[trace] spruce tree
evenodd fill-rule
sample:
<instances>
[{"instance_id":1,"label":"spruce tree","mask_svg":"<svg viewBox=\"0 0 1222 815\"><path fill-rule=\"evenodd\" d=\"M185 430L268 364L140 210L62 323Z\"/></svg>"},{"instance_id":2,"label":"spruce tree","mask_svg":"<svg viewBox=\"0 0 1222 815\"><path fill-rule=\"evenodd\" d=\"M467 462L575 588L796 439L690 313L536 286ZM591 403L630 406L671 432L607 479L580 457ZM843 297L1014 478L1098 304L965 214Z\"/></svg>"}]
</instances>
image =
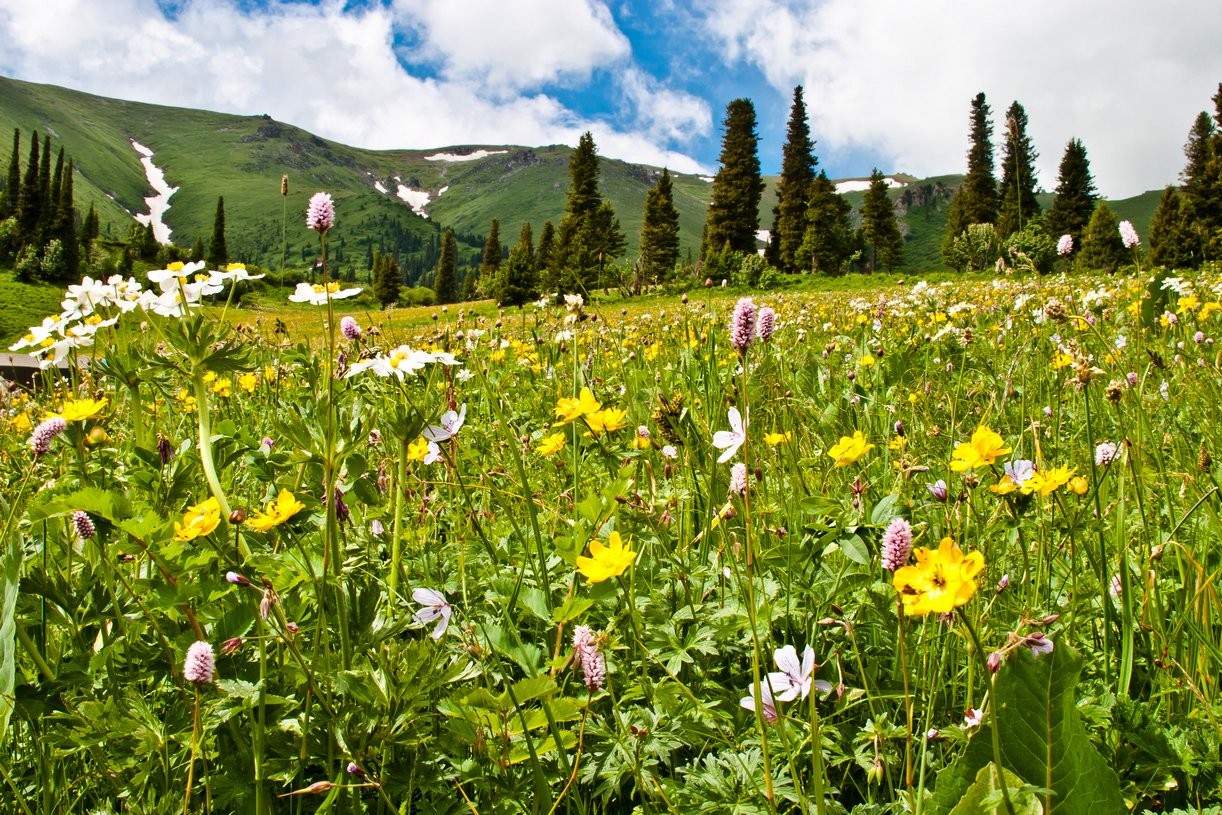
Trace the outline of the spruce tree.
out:
<instances>
[{"instance_id":1,"label":"spruce tree","mask_svg":"<svg viewBox=\"0 0 1222 815\"><path fill-rule=\"evenodd\" d=\"M225 230L225 218L223 197L218 197L217 205L212 235L209 245L206 261L209 268L223 270L229 261Z\"/></svg>"},{"instance_id":2,"label":"spruce tree","mask_svg":"<svg viewBox=\"0 0 1222 815\"><path fill-rule=\"evenodd\" d=\"M536 262L533 244L533 233L530 223L524 223L517 242L512 248L508 259L502 269L497 288L497 300L500 306L522 306L537 297L536 284Z\"/></svg>"},{"instance_id":3,"label":"spruce tree","mask_svg":"<svg viewBox=\"0 0 1222 815\"><path fill-rule=\"evenodd\" d=\"M828 178L825 172L820 172L810 187L810 200L806 215L806 229L803 240L796 257L799 270L817 274L834 275L841 273L855 250L857 243L851 220L852 207L845 198L836 192L835 186Z\"/></svg>"},{"instance_id":4,"label":"spruce tree","mask_svg":"<svg viewBox=\"0 0 1222 815\"><path fill-rule=\"evenodd\" d=\"M592 134L588 132L582 135L569 163L570 184L566 197L566 213L558 228L555 243L549 258L549 275L556 283L557 289L563 292L588 291L600 284L604 267L625 250L626 241L610 202L603 199L599 191L600 169Z\"/></svg>"},{"instance_id":5,"label":"spruce tree","mask_svg":"<svg viewBox=\"0 0 1222 815\"><path fill-rule=\"evenodd\" d=\"M80 237L80 242L87 255L92 244L100 235L100 221L92 203L91 203L88 211L82 222Z\"/></svg>"},{"instance_id":6,"label":"spruce tree","mask_svg":"<svg viewBox=\"0 0 1222 815\"><path fill-rule=\"evenodd\" d=\"M502 249L499 237L499 220L493 219L484 245L481 262L479 269L479 278L485 281L494 281L500 268L502 257Z\"/></svg>"},{"instance_id":7,"label":"spruce tree","mask_svg":"<svg viewBox=\"0 0 1222 815\"><path fill-rule=\"evenodd\" d=\"M374 257L372 273L372 285L374 296L383 307L388 307L398 301L402 276L399 266L392 256L378 252Z\"/></svg>"},{"instance_id":8,"label":"spruce tree","mask_svg":"<svg viewBox=\"0 0 1222 815\"><path fill-rule=\"evenodd\" d=\"M1026 133L1028 118L1022 105L1015 100L1007 111L1006 132L1002 162L1001 199L997 223L999 236L1003 239L1020 230L1040 214L1041 209L1036 197L1035 160L1039 157Z\"/></svg>"},{"instance_id":9,"label":"spruce tree","mask_svg":"<svg viewBox=\"0 0 1222 815\"><path fill-rule=\"evenodd\" d=\"M996 223L998 211L997 185L993 169L992 124L989 117L991 112L982 91L975 96L971 104L968 161L967 173L948 210L948 218L942 245L942 255L945 261L950 254L953 243L969 225L976 223Z\"/></svg>"},{"instance_id":10,"label":"spruce tree","mask_svg":"<svg viewBox=\"0 0 1222 815\"><path fill-rule=\"evenodd\" d=\"M55 282L74 282L80 279L80 246L76 232L76 212L74 204L74 183L73 179L74 165L70 159L67 166L60 171L59 195L56 213L52 229L53 237L59 239L62 245L64 279Z\"/></svg>"},{"instance_id":11,"label":"spruce tree","mask_svg":"<svg viewBox=\"0 0 1222 815\"><path fill-rule=\"evenodd\" d=\"M1194 246L1194 253L1198 260L1222 258L1222 84L1214 99L1216 110L1213 120L1204 110L1195 119L1185 146L1186 165L1181 174L1183 209Z\"/></svg>"},{"instance_id":12,"label":"spruce tree","mask_svg":"<svg viewBox=\"0 0 1222 815\"><path fill-rule=\"evenodd\" d=\"M203 237L198 235L192 246L190 254L190 260L195 261L200 261L205 259L206 252Z\"/></svg>"},{"instance_id":13,"label":"spruce tree","mask_svg":"<svg viewBox=\"0 0 1222 815\"><path fill-rule=\"evenodd\" d=\"M786 141L783 147L781 173L776 187L777 198L769 245L775 245L775 257L768 260L781 271L792 273L810 270L806 264L799 263L798 256L806 234L806 219L811 197L811 188L815 180L815 168L817 164L803 97L803 88L799 85L794 90Z\"/></svg>"},{"instance_id":14,"label":"spruce tree","mask_svg":"<svg viewBox=\"0 0 1222 815\"><path fill-rule=\"evenodd\" d=\"M448 304L456 302L458 296L457 283L457 254L455 238L451 229L447 228L443 231L440 254L437 263L434 276L433 286L438 304Z\"/></svg>"},{"instance_id":15,"label":"spruce tree","mask_svg":"<svg viewBox=\"0 0 1222 815\"><path fill-rule=\"evenodd\" d=\"M21 186L21 190L18 208L18 240L14 250L18 250L26 244L36 242L42 205L41 200L41 188L39 184L39 141L37 131L32 136L29 158Z\"/></svg>"},{"instance_id":16,"label":"spruce tree","mask_svg":"<svg viewBox=\"0 0 1222 815\"><path fill-rule=\"evenodd\" d=\"M720 252L726 247L733 251L754 254L756 250L756 236L759 226L759 205L765 185L760 172L755 108L749 99L741 98L729 102L723 125L725 131L719 161L720 167L713 181L701 250L702 258L710 252Z\"/></svg>"},{"instance_id":17,"label":"spruce tree","mask_svg":"<svg viewBox=\"0 0 1222 815\"><path fill-rule=\"evenodd\" d=\"M553 272L554 266L552 262L552 257L555 244L555 228L552 222L549 220L544 222L535 256L535 277L539 290L554 294L558 289L558 282Z\"/></svg>"},{"instance_id":18,"label":"spruce tree","mask_svg":"<svg viewBox=\"0 0 1222 815\"><path fill-rule=\"evenodd\" d=\"M1089 222L1083 235L1079 263L1087 269L1114 272L1128 261L1129 251L1125 246L1119 232L1117 218L1106 202L1099 201L1095 206Z\"/></svg>"},{"instance_id":19,"label":"spruce tree","mask_svg":"<svg viewBox=\"0 0 1222 815\"><path fill-rule=\"evenodd\" d=\"M17 214L20 197L21 184L20 163L20 130L16 127L14 131L12 151L7 173L3 197L0 201L0 220L6 219Z\"/></svg>"},{"instance_id":20,"label":"spruce tree","mask_svg":"<svg viewBox=\"0 0 1222 815\"><path fill-rule=\"evenodd\" d=\"M1174 186L1167 185L1154 214L1149 230L1150 260L1152 264L1175 269L1191 269L1197 265L1200 251L1194 251L1200 244L1194 240L1188 225L1182 197Z\"/></svg>"},{"instance_id":21,"label":"spruce tree","mask_svg":"<svg viewBox=\"0 0 1222 815\"><path fill-rule=\"evenodd\" d=\"M1072 236L1076 252L1082 244L1083 234L1094 210L1097 196L1085 148L1080 140L1074 138L1068 143L1059 168L1058 181L1053 202L1045 216L1046 232L1055 239L1067 234Z\"/></svg>"},{"instance_id":22,"label":"spruce tree","mask_svg":"<svg viewBox=\"0 0 1222 815\"><path fill-rule=\"evenodd\" d=\"M476 300L478 296L478 291L481 284L481 276L479 267L472 266L467 268L462 277L459 299L460 302L470 302Z\"/></svg>"},{"instance_id":23,"label":"spruce tree","mask_svg":"<svg viewBox=\"0 0 1222 815\"><path fill-rule=\"evenodd\" d=\"M51 198L51 149L49 133L45 133L43 143L39 173L40 208L39 213L39 235L45 231L45 226L53 214L56 204Z\"/></svg>"},{"instance_id":24,"label":"spruce tree","mask_svg":"<svg viewBox=\"0 0 1222 815\"><path fill-rule=\"evenodd\" d=\"M889 196L885 177L876 167L871 174L870 183L863 200L861 233L866 249L867 263L870 271L899 268L903 263L903 240L897 224L893 204Z\"/></svg>"},{"instance_id":25,"label":"spruce tree","mask_svg":"<svg viewBox=\"0 0 1222 815\"><path fill-rule=\"evenodd\" d=\"M654 284L667 281L673 273L679 255L679 216L674 204L672 180L667 169L664 168L662 175L645 197L640 243L640 271L644 280Z\"/></svg>"}]
</instances>

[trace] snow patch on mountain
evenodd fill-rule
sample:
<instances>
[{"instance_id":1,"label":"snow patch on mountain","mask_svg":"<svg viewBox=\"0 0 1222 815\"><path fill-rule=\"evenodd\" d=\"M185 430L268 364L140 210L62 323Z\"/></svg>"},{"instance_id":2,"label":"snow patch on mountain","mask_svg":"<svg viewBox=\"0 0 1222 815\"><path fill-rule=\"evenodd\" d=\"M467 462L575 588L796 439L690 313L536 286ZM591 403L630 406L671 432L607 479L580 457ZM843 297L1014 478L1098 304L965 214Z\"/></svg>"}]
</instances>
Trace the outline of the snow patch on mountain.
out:
<instances>
[{"instance_id":1,"label":"snow patch on mountain","mask_svg":"<svg viewBox=\"0 0 1222 815\"><path fill-rule=\"evenodd\" d=\"M132 139L131 143L133 147L141 156L140 160L145 170L146 177L156 195L144 198L145 202L149 209L149 213L138 213L134 215L135 220L145 226L152 224L154 238L161 244L170 244L171 229L164 223L164 216L170 207L169 198L181 188L168 185L166 181L164 171L156 166L152 160L154 153L151 149Z\"/></svg>"}]
</instances>

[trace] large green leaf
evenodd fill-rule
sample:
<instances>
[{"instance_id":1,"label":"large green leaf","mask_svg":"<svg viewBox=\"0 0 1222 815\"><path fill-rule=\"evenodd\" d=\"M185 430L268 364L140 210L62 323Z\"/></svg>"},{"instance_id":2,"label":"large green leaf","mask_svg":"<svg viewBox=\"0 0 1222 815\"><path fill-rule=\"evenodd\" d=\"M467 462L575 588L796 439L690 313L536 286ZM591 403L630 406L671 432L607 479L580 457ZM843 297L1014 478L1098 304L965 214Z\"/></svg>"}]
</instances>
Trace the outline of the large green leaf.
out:
<instances>
[{"instance_id":1,"label":"large green leaf","mask_svg":"<svg viewBox=\"0 0 1222 815\"><path fill-rule=\"evenodd\" d=\"M1003 766L1029 784L1051 791L1040 796L1046 815L1123 815L1128 811L1119 792L1119 779L1090 741L1075 706L1074 692L1082 665L1080 656L1067 646L1058 644L1052 655L1034 656L1027 648L1020 649L1006 660L995 679L994 692ZM991 724L981 728L970 740L967 751L939 778L930 810L935 813L949 813L964 797L980 770L993 760Z\"/></svg>"},{"instance_id":2,"label":"large green leaf","mask_svg":"<svg viewBox=\"0 0 1222 815\"><path fill-rule=\"evenodd\" d=\"M6 740L10 718L13 710L16 676L16 628L15 609L19 588L20 568L22 553L19 536L14 534L6 541L0 541L4 548L0 556L0 745Z\"/></svg>"},{"instance_id":3,"label":"large green leaf","mask_svg":"<svg viewBox=\"0 0 1222 815\"><path fill-rule=\"evenodd\" d=\"M997 765L991 762L978 772L975 780L949 815L1003 815L1007 812L1000 783L1002 776L1005 780L1008 793L1016 815L1043 815L1044 810L1039 800L1030 787L1024 787L1022 780L1008 770L1002 769L999 777Z\"/></svg>"}]
</instances>

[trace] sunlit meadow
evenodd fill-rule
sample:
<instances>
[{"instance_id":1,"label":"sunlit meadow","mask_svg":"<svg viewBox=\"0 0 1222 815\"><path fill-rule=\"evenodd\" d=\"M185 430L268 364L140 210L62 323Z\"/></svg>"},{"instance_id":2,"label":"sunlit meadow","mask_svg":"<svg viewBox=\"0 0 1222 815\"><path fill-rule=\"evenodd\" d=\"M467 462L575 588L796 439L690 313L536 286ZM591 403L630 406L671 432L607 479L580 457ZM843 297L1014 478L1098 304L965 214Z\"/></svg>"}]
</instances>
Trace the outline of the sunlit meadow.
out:
<instances>
[{"instance_id":1,"label":"sunlit meadow","mask_svg":"<svg viewBox=\"0 0 1222 815\"><path fill-rule=\"evenodd\" d=\"M722 292L718 287L625 304L556 297L497 316L438 309L415 331L345 306L356 287L301 284L279 332L227 300L247 271L177 264L139 279L88 280L67 292L63 310L16 345L52 366L35 389L9 392L3 410L3 567L0 571L0 811L17 813L328 812L513 813L1051 813L1198 812L1220 800L1222 625L1218 453L1222 448L1221 274L1151 274L1136 255L1129 276L1023 276L823 294ZM325 248L331 201L314 197L308 222Z\"/></svg>"}]
</instances>

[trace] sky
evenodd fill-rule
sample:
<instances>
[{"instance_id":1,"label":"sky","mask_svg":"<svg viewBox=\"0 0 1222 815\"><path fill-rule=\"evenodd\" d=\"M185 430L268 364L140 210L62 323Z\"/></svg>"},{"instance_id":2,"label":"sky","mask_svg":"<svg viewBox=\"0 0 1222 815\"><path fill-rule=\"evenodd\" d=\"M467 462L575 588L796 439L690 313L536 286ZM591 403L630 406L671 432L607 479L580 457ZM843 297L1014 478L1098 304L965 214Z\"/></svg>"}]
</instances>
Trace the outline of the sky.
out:
<instances>
[{"instance_id":1,"label":"sky","mask_svg":"<svg viewBox=\"0 0 1222 815\"><path fill-rule=\"evenodd\" d=\"M1216 0L977 0L419 0L0 0L0 74L124 99L241 114L266 114L333 140L371 149L430 148L475 144L572 145L589 130L602 156L711 175L718 167L726 104L744 96L755 103L762 172L777 174L795 86L802 85L818 164L834 179L867 176L873 168L922 176L965 172L971 99L983 91L992 110L998 166L1007 107L1018 100L1028 115L1041 187L1052 190L1067 141L1082 139L1101 195L1121 199L1176 182L1184 164L1183 145L1196 114L1209 110L1222 78L1222 4Z\"/></svg>"}]
</instances>

